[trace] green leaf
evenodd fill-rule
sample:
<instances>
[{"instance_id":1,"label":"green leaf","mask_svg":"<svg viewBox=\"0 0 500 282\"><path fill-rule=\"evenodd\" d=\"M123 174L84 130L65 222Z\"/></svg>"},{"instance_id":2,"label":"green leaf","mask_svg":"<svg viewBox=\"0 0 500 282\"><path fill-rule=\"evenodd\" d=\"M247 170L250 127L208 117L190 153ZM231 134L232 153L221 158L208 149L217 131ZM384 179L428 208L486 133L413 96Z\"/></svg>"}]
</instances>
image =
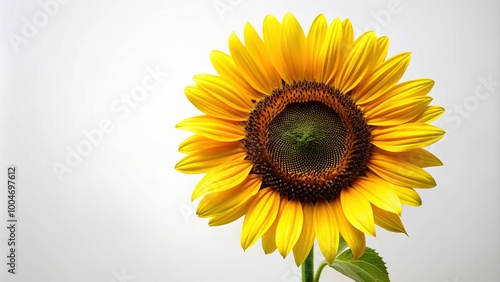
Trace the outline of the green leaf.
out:
<instances>
[{"instance_id":1,"label":"green leaf","mask_svg":"<svg viewBox=\"0 0 500 282\"><path fill-rule=\"evenodd\" d=\"M373 249L367 247L363 255L355 261L353 255L350 249L340 254L336 259L331 267L341 273L357 282L386 282L390 281L385 263L378 253Z\"/></svg>"}]
</instances>

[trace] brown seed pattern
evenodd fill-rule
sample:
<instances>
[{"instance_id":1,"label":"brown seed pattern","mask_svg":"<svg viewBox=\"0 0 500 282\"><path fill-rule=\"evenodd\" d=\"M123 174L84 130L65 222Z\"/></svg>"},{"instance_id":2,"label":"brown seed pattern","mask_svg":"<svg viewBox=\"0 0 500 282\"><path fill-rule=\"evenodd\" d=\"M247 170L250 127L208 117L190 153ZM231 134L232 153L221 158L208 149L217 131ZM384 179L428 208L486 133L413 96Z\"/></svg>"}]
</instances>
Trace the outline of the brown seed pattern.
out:
<instances>
[{"instance_id":1,"label":"brown seed pattern","mask_svg":"<svg viewBox=\"0 0 500 282\"><path fill-rule=\"evenodd\" d=\"M263 181L262 188L272 187L278 190L281 195L290 199L298 199L303 202L309 201L315 203L319 198L328 200L338 197L342 189L350 185L353 180L365 172L371 146L371 134L362 112L347 94L341 93L333 87L321 83L302 81L290 85L286 84L274 90L272 94L257 102L246 124L246 135L243 141L247 154L247 159L253 163L252 173L260 175Z\"/></svg>"}]
</instances>

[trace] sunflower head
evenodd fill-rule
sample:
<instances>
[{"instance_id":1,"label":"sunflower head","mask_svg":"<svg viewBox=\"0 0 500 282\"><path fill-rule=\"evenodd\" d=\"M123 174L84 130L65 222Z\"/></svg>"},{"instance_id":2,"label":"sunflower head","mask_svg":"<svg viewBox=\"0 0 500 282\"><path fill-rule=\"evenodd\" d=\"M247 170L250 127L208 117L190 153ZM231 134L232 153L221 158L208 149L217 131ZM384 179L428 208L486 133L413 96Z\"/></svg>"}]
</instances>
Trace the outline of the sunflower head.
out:
<instances>
[{"instance_id":1,"label":"sunflower head","mask_svg":"<svg viewBox=\"0 0 500 282\"><path fill-rule=\"evenodd\" d=\"M195 133L180 145L179 150L188 155L178 162L176 169L186 173L207 173L194 188L192 199L202 197L197 209L198 216L209 218L210 226L226 224L244 216L241 238L241 246L246 250L261 238L264 251L269 254L277 249L285 258L292 250L298 266L304 261L316 240L326 260L331 264L336 256L340 235L344 238L356 258L365 251L365 234L376 236L375 225L394 232L406 232L400 219L403 204L417 207L422 201L414 189L435 187L435 180L422 168L443 164L424 148L440 139L445 132L429 124L444 112L442 107L429 105L432 99L427 95L435 83L430 78L399 82L410 62L410 53L403 53L387 58L388 40L386 36L378 37L371 31L364 33L355 40L350 20L335 19L329 24L322 14L315 19L306 35L294 16L288 12L281 22L271 15L264 19L261 37L249 23L244 28L244 43L233 33L229 39L229 54L214 50L210 57L218 75L196 75L195 84L185 88L186 97L204 114L181 121L176 127Z\"/></svg>"}]
</instances>

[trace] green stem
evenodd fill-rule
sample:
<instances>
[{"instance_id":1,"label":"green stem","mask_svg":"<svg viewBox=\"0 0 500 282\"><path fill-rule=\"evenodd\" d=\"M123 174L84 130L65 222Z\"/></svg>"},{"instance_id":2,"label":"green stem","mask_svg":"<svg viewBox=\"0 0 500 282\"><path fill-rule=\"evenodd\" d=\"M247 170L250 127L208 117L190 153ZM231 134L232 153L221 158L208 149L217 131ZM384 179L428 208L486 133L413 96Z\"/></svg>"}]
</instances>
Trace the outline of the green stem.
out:
<instances>
[{"instance_id":1,"label":"green stem","mask_svg":"<svg viewBox=\"0 0 500 282\"><path fill-rule=\"evenodd\" d=\"M319 280L321 273L324 268L324 267L328 265L326 261L325 261L321 263L316 273L316 275L314 279L314 282L319 282Z\"/></svg>"},{"instance_id":2,"label":"green stem","mask_svg":"<svg viewBox=\"0 0 500 282\"><path fill-rule=\"evenodd\" d=\"M302 282L313 282L314 276L314 245L311 249L309 254L304 262L303 261L302 268Z\"/></svg>"}]
</instances>

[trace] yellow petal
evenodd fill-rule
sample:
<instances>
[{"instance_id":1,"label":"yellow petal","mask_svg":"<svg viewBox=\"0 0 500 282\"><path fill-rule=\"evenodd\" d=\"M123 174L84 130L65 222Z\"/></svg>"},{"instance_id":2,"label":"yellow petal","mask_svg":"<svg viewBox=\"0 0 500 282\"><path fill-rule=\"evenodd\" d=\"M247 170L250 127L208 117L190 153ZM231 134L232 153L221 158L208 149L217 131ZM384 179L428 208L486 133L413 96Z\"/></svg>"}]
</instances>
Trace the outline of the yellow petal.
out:
<instances>
[{"instance_id":1,"label":"yellow petal","mask_svg":"<svg viewBox=\"0 0 500 282\"><path fill-rule=\"evenodd\" d=\"M342 93L346 93L355 87L362 80L366 73L371 59L374 52L374 47L376 43L376 37L373 31L369 31L360 36L352 45L343 58L339 65L337 74L334 77L332 84L335 88L339 89Z\"/></svg>"},{"instance_id":2,"label":"yellow petal","mask_svg":"<svg viewBox=\"0 0 500 282\"><path fill-rule=\"evenodd\" d=\"M373 73L368 74L367 80L361 84L353 91L352 96L355 101L359 104L364 104L369 102L382 95L399 81L405 72L410 61L411 55L408 51L394 56L381 64L373 70Z\"/></svg>"},{"instance_id":3,"label":"yellow petal","mask_svg":"<svg viewBox=\"0 0 500 282\"><path fill-rule=\"evenodd\" d=\"M317 81L329 84L331 83L333 78L336 73L340 63L341 59L341 50L343 41L343 37L342 24L339 18L337 18L331 23L326 35L325 40L321 48L319 60L319 65L315 67L319 73L317 77Z\"/></svg>"},{"instance_id":4,"label":"yellow petal","mask_svg":"<svg viewBox=\"0 0 500 282\"><path fill-rule=\"evenodd\" d=\"M225 212L243 204L256 194L260 189L262 182L259 176L252 174L250 174L243 182L230 189L207 195L198 203L197 212L198 216L203 217L210 217Z\"/></svg>"},{"instance_id":5,"label":"yellow petal","mask_svg":"<svg viewBox=\"0 0 500 282\"><path fill-rule=\"evenodd\" d=\"M270 60L271 60L276 70L284 80L288 83L293 83L292 79L288 71L281 52L281 39L282 28L280 23L275 17L271 15L267 15L264 20L263 27L263 31L264 43L270 56Z\"/></svg>"},{"instance_id":6,"label":"yellow petal","mask_svg":"<svg viewBox=\"0 0 500 282\"><path fill-rule=\"evenodd\" d=\"M322 82L318 78L318 69L324 64L320 59L320 51L323 44L326 32L328 30L328 26L326 18L322 13L316 17L311 26L308 32L307 39L307 55L306 65L307 63L306 72L306 76L307 80L314 80Z\"/></svg>"},{"instance_id":7,"label":"yellow petal","mask_svg":"<svg viewBox=\"0 0 500 282\"><path fill-rule=\"evenodd\" d=\"M384 103L382 103L369 110L365 110L365 114L367 118L367 122L369 125L384 126L392 126L402 124L410 121L421 115L424 112L428 105L432 101L432 97L424 96L395 101L388 100Z\"/></svg>"},{"instance_id":8,"label":"yellow petal","mask_svg":"<svg viewBox=\"0 0 500 282\"><path fill-rule=\"evenodd\" d=\"M354 227L348 220L345 216L341 205L341 201L337 198L332 204L338 227L341 234L344 239L349 246L353 254L355 259L359 258L363 254L365 250L366 246L365 234Z\"/></svg>"},{"instance_id":9,"label":"yellow petal","mask_svg":"<svg viewBox=\"0 0 500 282\"><path fill-rule=\"evenodd\" d=\"M444 164L437 157L423 148L419 148L412 150L401 152L391 152L383 150L375 147L371 149L378 153L388 155L405 161L418 166L422 168L429 167L437 166L441 166Z\"/></svg>"},{"instance_id":10,"label":"yellow petal","mask_svg":"<svg viewBox=\"0 0 500 282\"><path fill-rule=\"evenodd\" d=\"M251 246L266 232L276 219L280 204L280 194L273 188L266 188L259 191L250 207L248 209L243 224L240 241L243 249L246 250Z\"/></svg>"},{"instance_id":11,"label":"yellow petal","mask_svg":"<svg viewBox=\"0 0 500 282\"><path fill-rule=\"evenodd\" d=\"M386 36L382 36L378 38L377 39L377 46L375 52L375 56L376 60L374 63L374 67L376 67L382 63L383 63L385 59L388 52L389 40L390 39Z\"/></svg>"},{"instance_id":12,"label":"yellow petal","mask_svg":"<svg viewBox=\"0 0 500 282\"><path fill-rule=\"evenodd\" d=\"M279 221L279 220L284 209L285 204L288 202L287 200L282 198L280 201L280 205L278 213L273 223L269 229L262 235L262 241L261 239L263 249L266 255L274 252L277 248L276 241L276 236L277 228Z\"/></svg>"},{"instance_id":13,"label":"yellow petal","mask_svg":"<svg viewBox=\"0 0 500 282\"><path fill-rule=\"evenodd\" d=\"M355 189L350 188L346 188L341 191L341 205L345 216L354 227L363 232L372 236L375 236L376 234L372 210L370 203L362 194Z\"/></svg>"},{"instance_id":14,"label":"yellow petal","mask_svg":"<svg viewBox=\"0 0 500 282\"><path fill-rule=\"evenodd\" d=\"M263 97L262 93L256 91L249 85L247 81L241 74L234 62L231 56L220 51L215 50L211 52L210 57L212 63L215 69L220 76L229 81L232 86L240 93L244 96L252 97L251 99L257 100Z\"/></svg>"},{"instance_id":15,"label":"yellow petal","mask_svg":"<svg viewBox=\"0 0 500 282\"><path fill-rule=\"evenodd\" d=\"M376 206L380 208L400 215L402 211L402 207L399 199L392 189L389 188L390 183L388 183L384 180L377 177L358 177L352 184L353 188L359 192L371 203Z\"/></svg>"},{"instance_id":16,"label":"yellow petal","mask_svg":"<svg viewBox=\"0 0 500 282\"><path fill-rule=\"evenodd\" d=\"M412 188L404 187L395 185L391 185L390 188L397 194L399 198L401 203L406 205L413 206L419 206L423 203L420 197L416 191Z\"/></svg>"},{"instance_id":17,"label":"yellow petal","mask_svg":"<svg viewBox=\"0 0 500 282\"><path fill-rule=\"evenodd\" d=\"M213 169L204 176L198 183L194 189L192 195L192 200L193 200L203 195L213 193L220 192L234 187L239 184L246 179L252 168L251 162L247 160L237 160L225 163Z\"/></svg>"},{"instance_id":18,"label":"yellow petal","mask_svg":"<svg viewBox=\"0 0 500 282\"><path fill-rule=\"evenodd\" d=\"M214 168L224 163L229 162L235 160L243 160L247 155L245 150L242 145L232 147L226 146L222 147L208 148L204 150L196 151L191 153L182 159L178 162L175 168L179 171L185 173L189 173L193 174L200 173L205 173Z\"/></svg>"},{"instance_id":19,"label":"yellow petal","mask_svg":"<svg viewBox=\"0 0 500 282\"><path fill-rule=\"evenodd\" d=\"M372 130L372 143L376 146L387 151L395 152L399 152L421 148L431 145L443 137L445 132L441 129L432 125L424 123L410 123L389 127L374 127Z\"/></svg>"},{"instance_id":20,"label":"yellow petal","mask_svg":"<svg viewBox=\"0 0 500 282\"><path fill-rule=\"evenodd\" d=\"M223 103L237 110L248 113L253 110L254 106L251 100L252 97L246 92L241 92L242 90L235 84L221 77L207 74L200 74L193 77L193 79L196 83L199 88L210 94L219 100Z\"/></svg>"},{"instance_id":21,"label":"yellow petal","mask_svg":"<svg viewBox=\"0 0 500 282\"><path fill-rule=\"evenodd\" d=\"M417 79L400 83L393 86L383 94L376 98L370 103L366 104L365 107L367 110L377 106L382 103L389 100L392 101L397 101L414 98L426 96L434 86L434 81L430 79Z\"/></svg>"},{"instance_id":22,"label":"yellow petal","mask_svg":"<svg viewBox=\"0 0 500 282\"><path fill-rule=\"evenodd\" d=\"M305 79L305 62L307 46L306 43L306 38L302 29L302 28L297 20L291 13L287 13L283 19L281 33L281 50L283 58L289 72L291 78L296 82Z\"/></svg>"},{"instance_id":23,"label":"yellow petal","mask_svg":"<svg viewBox=\"0 0 500 282\"><path fill-rule=\"evenodd\" d=\"M286 257L295 245L299 238L302 230L303 222L303 214L301 202L297 200L291 200L286 204L280 217L276 232L276 243L278 250L283 257Z\"/></svg>"},{"instance_id":24,"label":"yellow petal","mask_svg":"<svg viewBox=\"0 0 500 282\"><path fill-rule=\"evenodd\" d=\"M272 82L265 70L261 68L258 61L255 60L234 32L230 35L229 42L229 47L231 55L236 65L251 86L256 90L262 93L270 95L275 86Z\"/></svg>"},{"instance_id":25,"label":"yellow petal","mask_svg":"<svg viewBox=\"0 0 500 282\"><path fill-rule=\"evenodd\" d=\"M311 202L307 202L303 204L303 224L301 233L299 238L297 242L293 248L294 257L296 265L299 266L304 262L313 246L315 236L314 229L314 211L315 207Z\"/></svg>"},{"instance_id":26,"label":"yellow petal","mask_svg":"<svg viewBox=\"0 0 500 282\"><path fill-rule=\"evenodd\" d=\"M314 231L316 235L318 244L325 259L330 265L333 264L335 258L337 254L338 247L339 241L339 232L337 224L335 221L335 215L332 206L325 200L318 200L315 205L314 212Z\"/></svg>"},{"instance_id":27,"label":"yellow petal","mask_svg":"<svg viewBox=\"0 0 500 282\"><path fill-rule=\"evenodd\" d=\"M342 23L342 29L343 33L342 37L341 54L342 56L347 53L347 52L354 41L354 33L352 25L349 19L345 19Z\"/></svg>"},{"instance_id":28,"label":"yellow petal","mask_svg":"<svg viewBox=\"0 0 500 282\"><path fill-rule=\"evenodd\" d=\"M405 161L386 155L373 153L367 165L370 170L385 180L396 185L407 187L426 188L431 188L437 186L431 175L421 168Z\"/></svg>"},{"instance_id":29,"label":"yellow petal","mask_svg":"<svg viewBox=\"0 0 500 282\"><path fill-rule=\"evenodd\" d=\"M244 32L245 46L252 58L256 63L260 67L261 71L269 81L274 88L281 86L281 78L275 70L269 57L266 46L261 38L250 23L245 24Z\"/></svg>"},{"instance_id":30,"label":"yellow petal","mask_svg":"<svg viewBox=\"0 0 500 282\"><path fill-rule=\"evenodd\" d=\"M398 232L407 234L402 222L401 221L400 216L397 215L393 213L386 211L375 206L372 206L373 210L374 218L376 224L381 227L391 232Z\"/></svg>"},{"instance_id":31,"label":"yellow petal","mask_svg":"<svg viewBox=\"0 0 500 282\"><path fill-rule=\"evenodd\" d=\"M432 122L441 116L444 112L445 111L443 107L437 106L432 106L432 105L427 107L425 111L418 117L412 122L425 123L430 123Z\"/></svg>"},{"instance_id":32,"label":"yellow petal","mask_svg":"<svg viewBox=\"0 0 500 282\"><path fill-rule=\"evenodd\" d=\"M195 134L182 142L179 146L179 152L184 153L190 153L210 148L221 147L232 148L237 147L242 145L242 143L238 141L234 142L223 142L210 139L200 135Z\"/></svg>"},{"instance_id":33,"label":"yellow petal","mask_svg":"<svg viewBox=\"0 0 500 282\"><path fill-rule=\"evenodd\" d=\"M248 201L241 205L235 208L224 213L221 213L214 216L209 220L209 226L218 226L227 224L232 222L238 219L244 215L245 214L252 203L255 196L252 196Z\"/></svg>"},{"instance_id":34,"label":"yellow petal","mask_svg":"<svg viewBox=\"0 0 500 282\"><path fill-rule=\"evenodd\" d=\"M204 113L211 116L223 119L238 121L245 121L248 119L248 115L249 111L242 111L235 109L217 97L212 95L196 86L189 86L185 88L185 95L194 106Z\"/></svg>"},{"instance_id":35,"label":"yellow petal","mask_svg":"<svg viewBox=\"0 0 500 282\"><path fill-rule=\"evenodd\" d=\"M241 140L245 137L245 133L244 123L241 122L229 121L209 116L196 116L184 120L175 126L179 129L186 130L196 133L207 138L223 142L229 142Z\"/></svg>"}]
</instances>

